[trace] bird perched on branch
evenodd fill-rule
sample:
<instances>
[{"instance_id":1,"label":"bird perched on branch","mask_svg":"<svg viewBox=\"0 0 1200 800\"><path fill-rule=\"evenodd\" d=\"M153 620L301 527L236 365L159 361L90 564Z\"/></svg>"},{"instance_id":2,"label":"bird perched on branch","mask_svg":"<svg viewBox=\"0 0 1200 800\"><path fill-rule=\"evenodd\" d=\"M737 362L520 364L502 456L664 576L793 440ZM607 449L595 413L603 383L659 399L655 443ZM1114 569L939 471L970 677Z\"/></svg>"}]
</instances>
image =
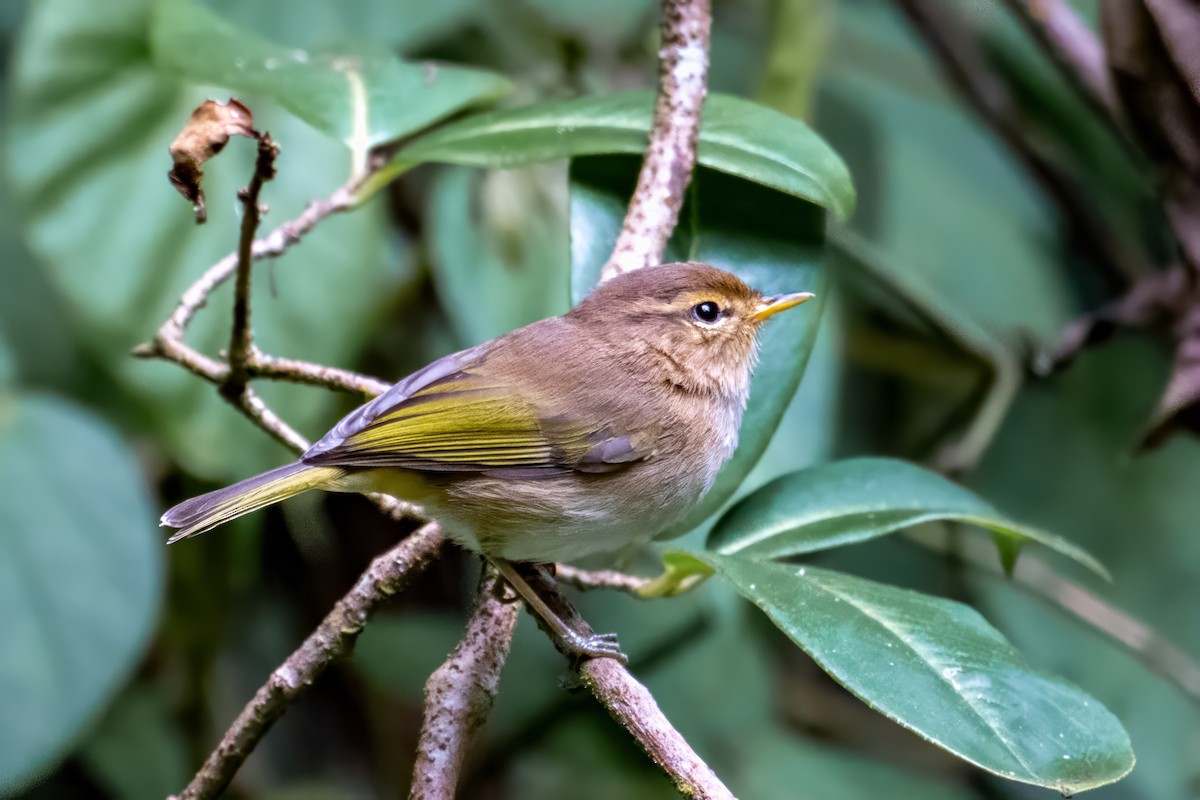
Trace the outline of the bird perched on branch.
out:
<instances>
[{"instance_id":1,"label":"bird perched on branch","mask_svg":"<svg viewBox=\"0 0 1200 800\"><path fill-rule=\"evenodd\" d=\"M756 358L757 336L763 321L812 297L808 292L766 297L730 273L699 263L677 263L625 273L603 284L565 315L536 322L483 344L439 359L346 416L296 462L181 503L163 514L162 525L179 529L170 542L203 533L225 522L310 489L391 495L423 506L460 544L493 560L518 591L535 605L509 561L566 561L648 539L680 519L702 497L735 447ZM582 653L612 655L612 642L577 642ZM570 642L572 631L556 631Z\"/></svg>"}]
</instances>

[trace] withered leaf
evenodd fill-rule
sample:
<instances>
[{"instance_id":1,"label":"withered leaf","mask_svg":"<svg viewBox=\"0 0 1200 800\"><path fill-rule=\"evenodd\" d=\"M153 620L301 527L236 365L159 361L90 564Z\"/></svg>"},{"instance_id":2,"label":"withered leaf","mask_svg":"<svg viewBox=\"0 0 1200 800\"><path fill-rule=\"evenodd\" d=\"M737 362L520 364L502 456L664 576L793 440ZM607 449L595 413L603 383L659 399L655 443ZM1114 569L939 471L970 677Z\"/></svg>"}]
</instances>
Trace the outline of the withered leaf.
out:
<instances>
[{"instance_id":1,"label":"withered leaf","mask_svg":"<svg viewBox=\"0 0 1200 800\"><path fill-rule=\"evenodd\" d=\"M232 98L226 105L209 99L195 109L184 127L169 148L173 161L173 167L167 175L178 191L193 204L197 223L203 223L207 218L201 181L203 174L201 166L221 151L232 135L239 135L258 140L261 136L254 128L253 112L237 99Z\"/></svg>"}]
</instances>

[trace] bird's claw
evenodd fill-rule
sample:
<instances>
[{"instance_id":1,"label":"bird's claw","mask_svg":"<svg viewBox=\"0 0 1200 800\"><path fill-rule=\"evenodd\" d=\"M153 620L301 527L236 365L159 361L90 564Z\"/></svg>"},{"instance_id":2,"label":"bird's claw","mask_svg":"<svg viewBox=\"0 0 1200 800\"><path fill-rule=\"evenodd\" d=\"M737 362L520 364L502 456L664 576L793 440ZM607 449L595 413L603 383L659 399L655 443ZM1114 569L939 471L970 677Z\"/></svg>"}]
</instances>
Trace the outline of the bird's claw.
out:
<instances>
[{"instance_id":1,"label":"bird's claw","mask_svg":"<svg viewBox=\"0 0 1200 800\"><path fill-rule=\"evenodd\" d=\"M574 659L578 662L592 658L613 658L623 664L627 664L629 660L627 655L621 650L616 633L594 633L590 635L573 634L565 643Z\"/></svg>"}]
</instances>

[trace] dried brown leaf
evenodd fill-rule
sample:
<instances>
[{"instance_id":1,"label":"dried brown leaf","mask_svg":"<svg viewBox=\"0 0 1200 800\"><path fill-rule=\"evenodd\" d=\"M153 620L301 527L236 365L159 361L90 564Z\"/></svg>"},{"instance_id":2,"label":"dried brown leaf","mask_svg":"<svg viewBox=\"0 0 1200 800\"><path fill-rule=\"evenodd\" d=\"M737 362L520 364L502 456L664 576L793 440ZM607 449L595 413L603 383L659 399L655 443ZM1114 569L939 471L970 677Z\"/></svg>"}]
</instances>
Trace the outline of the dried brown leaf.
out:
<instances>
[{"instance_id":1,"label":"dried brown leaf","mask_svg":"<svg viewBox=\"0 0 1200 800\"><path fill-rule=\"evenodd\" d=\"M232 98L226 105L209 99L195 109L182 130L169 148L173 161L173 169L167 174L172 183L183 196L193 203L197 223L202 223L207 219L201 180L203 176L202 165L221 151L232 135L239 135L258 140L261 135L255 130L252 112L240 101Z\"/></svg>"}]
</instances>

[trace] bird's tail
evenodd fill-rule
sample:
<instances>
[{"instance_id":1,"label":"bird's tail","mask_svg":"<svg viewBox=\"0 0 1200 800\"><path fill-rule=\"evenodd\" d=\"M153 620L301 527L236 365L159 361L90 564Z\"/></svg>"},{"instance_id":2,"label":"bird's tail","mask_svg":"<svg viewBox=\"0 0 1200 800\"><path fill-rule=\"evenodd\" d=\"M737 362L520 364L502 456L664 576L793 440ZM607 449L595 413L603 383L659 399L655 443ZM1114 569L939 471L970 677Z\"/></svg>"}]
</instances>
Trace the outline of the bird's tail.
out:
<instances>
[{"instance_id":1,"label":"bird's tail","mask_svg":"<svg viewBox=\"0 0 1200 800\"><path fill-rule=\"evenodd\" d=\"M296 462L260 474L224 488L190 499L168 510L161 518L161 525L180 529L167 541L171 543L206 532L226 522L313 488L332 486L346 471L337 467L313 466Z\"/></svg>"}]
</instances>

